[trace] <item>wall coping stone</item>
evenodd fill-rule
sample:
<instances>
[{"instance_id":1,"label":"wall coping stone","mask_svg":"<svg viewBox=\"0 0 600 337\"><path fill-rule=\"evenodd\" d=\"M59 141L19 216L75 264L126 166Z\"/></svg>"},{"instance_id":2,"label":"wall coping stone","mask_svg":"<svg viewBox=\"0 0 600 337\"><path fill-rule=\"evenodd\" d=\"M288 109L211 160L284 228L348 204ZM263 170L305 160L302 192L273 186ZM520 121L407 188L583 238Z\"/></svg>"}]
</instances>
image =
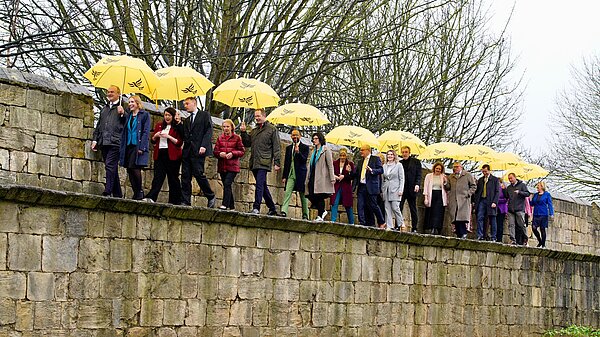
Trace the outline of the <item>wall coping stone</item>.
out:
<instances>
[{"instance_id":1,"label":"wall coping stone","mask_svg":"<svg viewBox=\"0 0 600 337\"><path fill-rule=\"evenodd\" d=\"M71 192L58 191L24 185L0 184L0 201L4 201L56 207L70 207L100 211L125 213L145 216L174 218L181 220L212 222L220 224L305 233L312 232L337 235L350 238L382 240L421 246L430 246L444 248L454 248L471 251L492 252L503 254L538 256L568 260L600 263L600 256L596 255L529 247L522 247L492 242L484 242L473 240L413 233L382 230L370 227L328 222L315 222L289 218L274 217L263 215L252 215L235 211L218 210L201 207L178 206L167 204L121 199Z\"/></svg>"},{"instance_id":2,"label":"wall coping stone","mask_svg":"<svg viewBox=\"0 0 600 337\"><path fill-rule=\"evenodd\" d=\"M93 91L89 88L79 84L65 82L49 77L37 75L12 68L8 68L0 67L0 83L10 84L14 84L22 87L38 89L44 92L51 93L68 93L93 97Z\"/></svg>"}]
</instances>

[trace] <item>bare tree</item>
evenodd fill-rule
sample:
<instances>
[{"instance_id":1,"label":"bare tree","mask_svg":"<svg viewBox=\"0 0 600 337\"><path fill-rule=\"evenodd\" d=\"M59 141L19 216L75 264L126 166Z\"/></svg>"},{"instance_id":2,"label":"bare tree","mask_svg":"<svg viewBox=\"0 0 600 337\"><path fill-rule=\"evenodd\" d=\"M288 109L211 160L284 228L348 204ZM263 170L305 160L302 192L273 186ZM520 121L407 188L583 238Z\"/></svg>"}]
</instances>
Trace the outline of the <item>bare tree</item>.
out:
<instances>
[{"instance_id":1,"label":"bare tree","mask_svg":"<svg viewBox=\"0 0 600 337\"><path fill-rule=\"evenodd\" d=\"M555 181L562 191L591 200L600 200L600 151L600 89L600 56L594 56L583 60L581 66L572 68L572 81L569 87L562 92L557 100L556 117L553 121L552 129L555 136L552 144L553 152L548 158L556 177Z\"/></svg>"}]
</instances>

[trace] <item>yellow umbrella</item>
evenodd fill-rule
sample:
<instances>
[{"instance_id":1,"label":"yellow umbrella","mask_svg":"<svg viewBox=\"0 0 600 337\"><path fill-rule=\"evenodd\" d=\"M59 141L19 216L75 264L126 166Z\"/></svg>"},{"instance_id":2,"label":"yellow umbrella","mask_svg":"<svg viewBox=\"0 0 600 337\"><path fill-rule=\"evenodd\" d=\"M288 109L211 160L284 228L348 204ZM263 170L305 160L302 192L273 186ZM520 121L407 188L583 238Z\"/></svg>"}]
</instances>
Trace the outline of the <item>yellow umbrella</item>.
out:
<instances>
[{"instance_id":1,"label":"yellow umbrella","mask_svg":"<svg viewBox=\"0 0 600 337\"><path fill-rule=\"evenodd\" d=\"M240 78L227 80L216 88L213 93L213 99L232 107L251 108L256 109L268 107L274 107L278 106L280 98L276 92L268 85L256 79Z\"/></svg>"},{"instance_id":2,"label":"yellow umbrella","mask_svg":"<svg viewBox=\"0 0 600 337\"><path fill-rule=\"evenodd\" d=\"M157 70L156 74L159 79L159 84L154 93L152 99L175 100L182 100L188 97L203 96L207 94L205 93L215 85L204 76L199 73L195 70L189 67L178 67L174 66Z\"/></svg>"},{"instance_id":3,"label":"yellow umbrella","mask_svg":"<svg viewBox=\"0 0 600 337\"><path fill-rule=\"evenodd\" d=\"M313 106L307 104L297 103L291 103L280 106L272 111L266 119L275 124L283 124L297 126L319 126L331 123L324 114L320 110Z\"/></svg>"},{"instance_id":4,"label":"yellow umbrella","mask_svg":"<svg viewBox=\"0 0 600 337\"><path fill-rule=\"evenodd\" d=\"M499 152L501 153L492 154L488 160L483 164L489 164L492 170L510 170L522 165L526 163L519 157L519 156L513 153L507 152Z\"/></svg>"},{"instance_id":5,"label":"yellow umbrella","mask_svg":"<svg viewBox=\"0 0 600 337\"><path fill-rule=\"evenodd\" d=\"M462 150L460 145L455 143L449 142L441 142L428 145L418 157L421 159L428 159L451 158L455 159L458 155L459 156Z\"/></svg>"},{"instance_id":6,"label":"yellow umbrella","mask_svg":"<svg viewBox=\"0 0 600 337\"><path fill-rule=\"evenodd\" d=\"M84 75L95 87L106 89L113 85L118 86L121 90L121 94L134 93L140 93L150 97L158 84L158 78L152 70L143 60L123 55L124 56L108 56L103 58L88 70Z\"/></svg>"},{"instance_id":7,"label":"yellow umbrella","mask_svg":"<svg viewBox=\"0 0 600 337\"><path fill-rule=\"evenodd\" d=\"M469 144L462 147L461 153L453 159L462 160L479 161L483 162L485 161L489 161L492 155L497 154L497 152L487 146L475 144Z\"/></svg>"},{"instance_id":8,"label":"yellow umbrella","mask_svg":"<svg viewBox=\"0 0 600 337\"><path fill-rule=\"evenodd\" d=\"M353 126L338 126L329 132L326 136L326 142L335 144L351 146L356 147L360 147L364 144L367 144L371 146L376 148L379 146L379 142L373 133L368 130L361 127Z\"/></svg>"},{"instance_id":9,"label":"yellow umbrella","mask_svg":"<svg viewBox=\"0 0 600 337\"><path fill-rule=\"evenodd\" d=\"M527 180L546 177L550 173L540 166L535 164L526 163L515 167L508 170L504 176L505 180L508 179L508 173L514 173L519 179L523 180Z\"/></svg>"},{"instance_id":10,"label":"yellow umbrella","mask_svg":"<svg viewBox=\"0 0 600 337\"><path fill-rule=\"evenodd\" d=\"M377 138L380 144L379 148L383 153L389 150L393 150L399 152L402 146L409 146L411 150L411 154L415 154L418 155L423 152L426 146L424 142L410 132L402 131L387 131Z\"/></svg>"}]
</instances>

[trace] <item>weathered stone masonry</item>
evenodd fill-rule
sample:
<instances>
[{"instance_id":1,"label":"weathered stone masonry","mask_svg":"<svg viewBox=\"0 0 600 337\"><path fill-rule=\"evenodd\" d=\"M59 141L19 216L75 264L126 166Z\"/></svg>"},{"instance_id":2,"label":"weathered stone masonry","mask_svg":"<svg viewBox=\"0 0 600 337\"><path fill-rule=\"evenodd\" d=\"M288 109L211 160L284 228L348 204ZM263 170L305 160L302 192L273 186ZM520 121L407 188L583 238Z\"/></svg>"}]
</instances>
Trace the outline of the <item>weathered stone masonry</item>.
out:
<instances>
[{"instance_id":1,"label":"weathered stone masonry","mask_svg":"<svg viewBox=\"0 0 600 337\"><path fill-rule=\"evenodd\" d=\"M600 318L600 260L598 256L396 232L329 223L315 223L215 210L153 204L19 186L0 186L0 336L359 336L539 336L545 329L574 323L599 326Z\"/></svg>"}]
</instances>

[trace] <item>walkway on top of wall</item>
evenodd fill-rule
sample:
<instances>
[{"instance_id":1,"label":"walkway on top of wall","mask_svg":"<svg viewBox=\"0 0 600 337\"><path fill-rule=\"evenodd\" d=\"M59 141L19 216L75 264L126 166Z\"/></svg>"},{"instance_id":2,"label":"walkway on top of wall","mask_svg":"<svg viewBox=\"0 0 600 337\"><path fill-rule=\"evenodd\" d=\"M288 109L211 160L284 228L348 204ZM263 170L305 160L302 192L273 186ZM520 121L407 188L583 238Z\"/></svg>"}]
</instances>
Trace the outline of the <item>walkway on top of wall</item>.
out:
<instances>
[{"instance_id":1,"label":"walkway on top of wall","mask_svg":"<svg viewBox=\"0 0 600 337\"><path fill-rule=\"evenodd\" d=\"M107 211L158 217L174 218L179 220L200 221L239 226L300 232L306 233L311 232L338 235L345 237L391 241L405 244L446 248L455 248L474 251L494 252L503 254L540 256L568 260L596 262L600 262L600 256L594 255L527 247L515 246L493 242L488 242L431 235L391 231L361 226L329 222L318 222L261 215L252 215L235 211L227 211L200 207L178 206L166 204L105 197L93 195L69 192L64 192L22 185L0 185L0 202L6 201L54 207L69 207L102 211Z\"/></svg>"}]
</instances>

